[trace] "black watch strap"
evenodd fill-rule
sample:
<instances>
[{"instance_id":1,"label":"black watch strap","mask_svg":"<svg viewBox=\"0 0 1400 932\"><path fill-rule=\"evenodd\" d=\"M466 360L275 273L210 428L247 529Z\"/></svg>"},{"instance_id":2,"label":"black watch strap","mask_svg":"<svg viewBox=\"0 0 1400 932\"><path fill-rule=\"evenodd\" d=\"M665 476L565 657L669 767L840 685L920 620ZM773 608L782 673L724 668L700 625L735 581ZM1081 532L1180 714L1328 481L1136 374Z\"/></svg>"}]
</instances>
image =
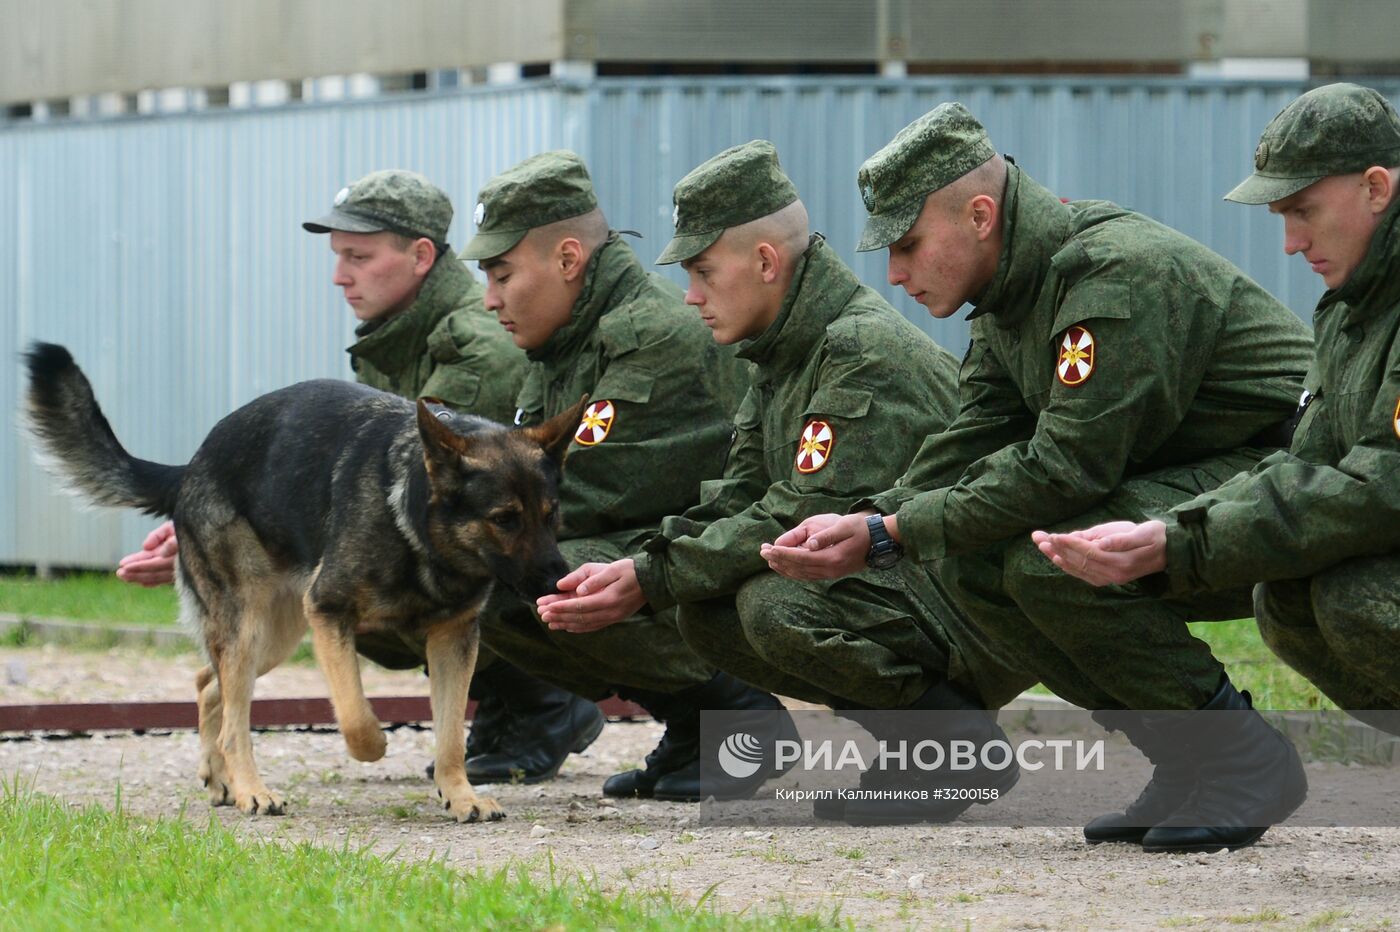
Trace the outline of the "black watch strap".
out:
<instances>
[{"instance_id":1,"label":"black watch strap","mask_svg":"<svg viewBox=\"0 0 1400 932\"><path fill-rule=\"evenodd\" d=\"M867 554L866 562L870 567L882 569L889 568L903 556L903 547L890 536L884 522L884 516L880 514L867 516L866 521L871 540L871 546Z\"/></svg>"}]
</instances>

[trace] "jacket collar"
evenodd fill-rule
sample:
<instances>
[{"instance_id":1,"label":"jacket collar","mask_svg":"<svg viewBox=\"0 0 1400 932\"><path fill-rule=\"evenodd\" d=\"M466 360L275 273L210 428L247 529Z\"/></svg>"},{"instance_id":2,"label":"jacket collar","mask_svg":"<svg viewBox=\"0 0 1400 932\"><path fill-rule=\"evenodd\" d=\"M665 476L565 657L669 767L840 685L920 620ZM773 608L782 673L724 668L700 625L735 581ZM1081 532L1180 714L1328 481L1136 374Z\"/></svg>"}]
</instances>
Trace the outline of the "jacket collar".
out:
<instances>
[{"instance_id":1,"label":"jacket collar","mask_svg":"<svg viewBox=\"0 0 1400 932\"><path fill-rule=\"evenodd\" d=\"M1003 242L996 275L988 286L973 299L974 309L969 315L969 320L988 313L998 326L1009 329L1019 324L1034 305L1051 267L1050 259L1074 233L1074 222L1071 208L1008 160L1008 174L1003 206Z\"/></svg>"},{"instance_id":2,"label":"jacket collar","mask_svg":"<svg viewBox=\"0 0 1400 932\"><path fill-rule=\"evenodd\" d=\"M834 253L819 233L810 238L808 248L800 258L780 311L773 323L761 334L740 344L736 354L755 363L765 374L785 372L800 365L824 336L827 327L840 313L861 284L855 275Z\"/></svg>"},{"instance_id":3,"label":"jacket collar","mask_svg":"<svg viewBox=\"0 0 1400 932\"><path fill-rule=\"evenodd\" d=\"M541 346L526 353L530 361L545 362L573 356L595 330L601 318L625 295L645 282L647 275L629 244L622 240L617 231L610 231L607 239L591 256L586 267L583 288L572 309L570 321L558 330Z\"/></svg>"},{"instance_id":4,"label":"jacket collar","mask_svg":"<svg viewBox=\"0 0 1400 932\"><path fill-rule=\"evenodd\" d=\"M457 257L449 252L443 253L426 276L416 298L408 308L388 318L362 322L354 329L358 341L346 350L353 356L364 359L380 371L391 375L401 373L414 366L425 355L428 336L454 308L471 288L471 274Z\"/></svg>"},{"instance_id":5,"label":"jacket collar","mask_svg":"<svg viewBox=\"0 0 1400 932\"><path fill-rule=\"evenodd\" d=\"M1318 310L1340 303L1346 304L1350 309L1349 320L1359 322L1369 319L1400 301L1400 226L1400 195L1397 195L1387 209L1372 237L1366 254L1349 279L1337 288L1327 291L1319 301Z\"/></svg>"}]
</instances>

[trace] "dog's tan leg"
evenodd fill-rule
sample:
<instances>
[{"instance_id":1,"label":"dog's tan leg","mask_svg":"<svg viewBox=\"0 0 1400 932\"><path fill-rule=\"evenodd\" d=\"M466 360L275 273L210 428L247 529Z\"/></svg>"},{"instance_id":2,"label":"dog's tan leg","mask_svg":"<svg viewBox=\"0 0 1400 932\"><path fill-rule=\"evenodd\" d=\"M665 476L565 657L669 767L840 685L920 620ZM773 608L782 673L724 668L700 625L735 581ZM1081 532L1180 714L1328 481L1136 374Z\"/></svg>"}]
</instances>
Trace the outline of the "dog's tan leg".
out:
<instances>
[{"instance_id":1,"label":"dog's tan leg","mask_svg":"<svg viewBox=\"0 0 1400 932\"><path fill-rule=\"evenodd\" d=\"M446 808L461 822L489 821L504 818L505 812L495 799L477 795L468 781L465 770L465 717L470 679L475 665L478 639L475 620L468 619L447 622L428 629L426 645L435 741L435 783Z\"/></svg>"},{"instance_id":2,"label":"dog's tan leg","mask_svg":"<svg viewBox=\"0 0 1400 932\"><path fill-rule=\"evenodd\" d=\"M200 763L198 775L203 785L208 791L211 804L215 806L228 805L233 802L223 755L218 743L222 724L222 705L218 682L213 666L205 666L197 673L195 681L197 692L200 747Z\"/></svg>"},{"instance_id":3,"label":"dog's tan leg","mask_svg":"<svg viewBox=\"0 0 1400 932\"><path fill-rule=\"evenodd\" d=\"M279 815L285 811L282 799L267 788L257 771L252 749L250 722L251 704L265 633L260 626L265 620L268 604L258 604L244 608L237 629L237 637L219 651L216 661L219 691L222 702L222 724L220 742L228 775L231 779L234 803L243 813Z\"/></svg>"},{"instance_id":4,"label":"dog's tan leg","mask_svg":"<svg viewBox=\"0 0 1400 932\"><path fill-rule=\"evenodd\" d=\"M311 629L315 655L328 684L330 696L339 726L351 757L361 761L377 761L383 757L386 749L386 740L381 726L364 693L353 636L317 610L308 594L303 608Z\"/></svg>"},{"instance_id":5,"label":"dog's tan leg","mask_svg":"<svg viewBox=\"0 0 1400 932\"><path fill-rule=\"evenodd\" d=\"M208 792L211 804L216 806L233 804L232 782L220 744L223 712L219 682L214 665L207 665L198 672L195 679L198 703L200 748L199 779ZM279 665L296 647L305 632L306 625L299 597L284 596L277 600L260 637L255 641L258 658L256 672L259 677Z\"/></svg>"}]
</instances>

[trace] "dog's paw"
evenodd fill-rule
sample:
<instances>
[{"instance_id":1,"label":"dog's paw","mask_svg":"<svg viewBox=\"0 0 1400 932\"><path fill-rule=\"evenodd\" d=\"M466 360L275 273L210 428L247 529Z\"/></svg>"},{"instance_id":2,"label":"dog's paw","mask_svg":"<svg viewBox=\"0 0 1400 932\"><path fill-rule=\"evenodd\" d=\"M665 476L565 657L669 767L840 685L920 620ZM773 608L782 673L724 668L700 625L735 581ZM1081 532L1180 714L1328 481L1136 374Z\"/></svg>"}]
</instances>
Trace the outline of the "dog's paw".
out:
<instances>
[{"instance_id":1,"label":"dog's paw","mask_svg":"<svg viewBox=\"0 0 1400 932\"><path fill-rule=\"evenodd\" d=\"M378 721L359 727L342 730L347 748L351 757L361 762L373 762L383 759L387 749L387 739Z\"/></svg>"},{"instance_id":2,"label":"dog's paw","mask_svg":"<svg viewBox=\"0 0 1400 932\"><path fill-rule=\"evenodd\" d=\"M480 796L469 790L464 793L456 794L446 799L445 808L460 822L496 821L506 817L505 811L495 799L490 797Z\"/></svg>"},{"instance_id":3,"label":"dog's paw","mask_svg":"<svg viewBox=\"0 0 1400 932\"><path fill-rule=\"evenodd\" d=\"M252 815L285 815L285 803L278 795L264 788L254 792L236 795L234 801L238 809L245 814Z\"/></svg>"}]
</instances>

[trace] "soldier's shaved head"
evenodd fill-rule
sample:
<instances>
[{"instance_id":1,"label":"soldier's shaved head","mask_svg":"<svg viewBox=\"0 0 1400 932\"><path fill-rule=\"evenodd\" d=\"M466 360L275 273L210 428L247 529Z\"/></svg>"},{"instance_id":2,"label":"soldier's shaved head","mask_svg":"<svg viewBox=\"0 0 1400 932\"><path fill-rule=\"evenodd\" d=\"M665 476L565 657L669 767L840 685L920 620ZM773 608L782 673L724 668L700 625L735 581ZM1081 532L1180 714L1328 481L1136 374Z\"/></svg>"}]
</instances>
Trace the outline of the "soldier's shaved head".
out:
<instances>
[{"instance_id":1,"label":"soldier's shaved head","mask_svg":"<svg viewBox=\"0 0 1400 932\"><path fill-rule=\"evenodd\" d=\"M995 155L948 185L930 194L929 199L947 214L959 213L972 198L981 196L990 197L999 208L1002 202L1007 176L1006 162L1002 156Z\"/></svg>"},{"instance_id":2,"label":"soldier's shaved head","mask_svg":"<svg viewBox=\"0 0 1400 932\"><path fill-rule=\"evenodd\" d=\"M748 251L765 242L773 246L787 264L807 250L809 242L809 215L800 198L772 213L754 220L726 230L721 239L729 248L741 251Z\"/></svg>"},{"instance_id":3,"label":"soldier's shaved head","mask_svg":"<svg viewBox=\"0 0 1400 932\"><path fill-rule=\"evenodd\" d=\"M575 239L582 245L585 256L590 255L605 242L609 234L608 222L601 208L597 207L585 213L557 221L532 229L525 238L541 254L549 254L564 240Z\"/></svg>"}]
</instances>

